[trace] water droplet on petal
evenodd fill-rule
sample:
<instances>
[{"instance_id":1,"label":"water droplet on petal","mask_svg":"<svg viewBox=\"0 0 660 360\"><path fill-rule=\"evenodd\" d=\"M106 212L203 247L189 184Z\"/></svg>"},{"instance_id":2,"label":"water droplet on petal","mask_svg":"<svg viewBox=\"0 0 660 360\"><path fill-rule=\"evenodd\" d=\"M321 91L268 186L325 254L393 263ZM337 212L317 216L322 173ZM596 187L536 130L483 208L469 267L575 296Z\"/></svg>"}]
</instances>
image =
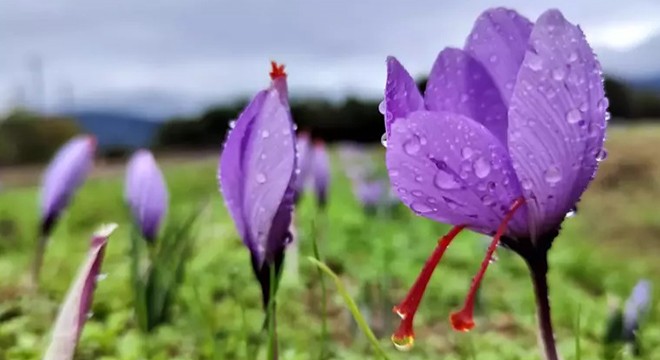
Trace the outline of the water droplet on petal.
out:
<instances>
[{"instance_id":1,"label":"water droplet on petal","mask_svg":"<svg viewBox=\"0 0 660 360\"><path fill-rule=\"evenodd\" d=\"M497 62L498 58L497 55L494 54L490 56L489 59L490 62L493 63Z\"/></svg>"},{"instance_id":2,"label":"water droplet on petal","mask_svg":"<svg viewBox=\"0 0 660 360\"><path fill-rule=\"evenodd\" d=\"M97 283L102 281L106 279L108 276L108 275L104 273L101 273L96 276L95 280Z\"/></svg>"},{"instance_id":3,"label":"water droplet on petal","mask_svg":"<svg viewBox=\"0 0 660 360\"><path fill-rule=\"evenodd\" d=\"M552 73L553 79L557 81L561 81L565 78L566 72L565 68L561 67L559 68L553 69Z\"/></svg>"},{"instance_id":4,"label":"water droplet on petal","mask_svg":"<svg viewBox=\"0 0 660 360\"><path fill-rule=\"evenodd\" d=\"M487 194L488 195L485 195L481 198L482 202L485 206L490 206L494 205L495 201L495 200L492 196Z\"/></svg>"},{"instance_id":5,"label":"water droplet on petal","mask_svg":"<svg viewBox=\"0 0 660 360\"><path fill-rule=\"evenodd\" d=\"M589 106L588 102L585 102L581 104L579 108L581 112L587 112L589 110Z\"/></svg>"},{"instance_id":6,"label":"water droplet on petal","mask_svg":"<svg viewBox=\"0 0 660 360\"><path fill-rule=\"evenodd\" d=\"M602 112L606 111L609 105L609 101L608 98L604 97L597 103L598 110Z\"/></svg>"},{"instance_id":7,"label":"water droplet on petal","mask_svg":"<svg viewBox=\"0 0 660 360\"><path fill-rule=\"evenodd\" d=\"M473 154L474 153L472 149L469 147L465 147L461 150L461 154L464 159L466 159L470 158Z\"/></svg>"},{"instance_id":8,"label":"water droplet on petal","mask_svg":"<svg viewBox=\"0 0 660 360\"><path fill-rule=\"evenodd\" d=\"M418 153L421 147L420 140L419 136L413 135L410 139L405 142L403 146L404 150L405 153L409 155L414 155Z\"/></svg>"},{"instance_id":9,"label":"water droplet on petal","mask_svg":"<svg viewBox=\"0 0 660 360\"><path fill-rule=\"evenodd\" d=\"M232 129L236 126L236 122L237 121L233 120L229 122L229 128Z\"/></svg>"},{"instance_id":10,"label":"water droplet on petal","mask_svg":"<svg viewBox=\"0 0 660 360\"><path fill-rule=\"evenodd\" d=\"M557 166L553 165L551 165L545 172L544 176L547 183L551 185L555 185L557 183L562 179L562 175L560 170Z\"/></svg>"},{"instance_id":11,"label":"water droplet on petal","mask_svg":"<svg viewBox=\"0 0 660 360\"><path fill-rule=\"evenodd\" d=\"M604 160L607 158L608 154L607 150L604 148L602 148L596 155L596 160L599 162Z\"/></svg>"},{"instance_id":12,"label":"water droplet on petal","mask_svg":"<svg viewBox=\"0 0 660 360\"><path fill-rule=\"evenodd\" d=\"M576 108L574 108L566 113L566 121L571 124L573 124L578 123L581 119L582 121L582 116L580 110Z\"/></svg>"},{"instance_id":13,"label":"water droplet on petal","mask_svg":"<svg viewBox=\"0 0 660 360\"><path fill-rule=\"evenodd\" d=\"M94 313L91 311L90 311L86 313L86 317L87 319L91 319L93 317Z\"/></svg>"},{"instance_id":14,"label":"water droplet on petal","mask_svg":"<svg viewBox=\"0 0 660 360\"><path fill-rule=\"evenodd\" d=\"M383 100L379 103L378 107L378 111L383 115L387 114L386 113L386 104L385 100Z\"/></svg>"},{"instance_id":15,"label":"water droplet on petal","mask_svg":"<svg viewBox=\"0 0 660 360\"><path fill-rule=\"evenodd\" d=\"M257 183L262 184L264 184L265 183L267 179L265 174L263 173L257 173L256 175L256 179Z\"/></svg>"},{"instance_id":16,"label":"water droplet on petal","mask_svg":"<svg viewBox=\"0 0 660 360\"><path fill-rule=\"evenodd\" d=\"M453 174L445 170L439 169L434 178L434 185L440 189L447 190L452 190L460 188L460 184L457 180Z\"/></svg>"},{"instance_id":17,"label":"water droplet on petal","mask_svg":"<svg viewBox=\"0 0 660 360\"><path fill-rule=\"evenodd\" d=\"M426 204L422 202L413 202L411 205L411 209L415 212L419 214L426 214L434 211L433 208Z\"/></svg>"},{"instance_id":18,"label":"water droplet on petal","mask_svg":"<svg viewBox=\"0 0 660 360\"><path fill-rule=\"evenodd\" d=\"M479 157L473 164L474 171L476 176L480 178L484 178L488 176L490 174L491 168L489 161L482 157Z\"/></svg>"},{"instance_id":19,"label":"water droplet on petal","mask_svg":"<svg viewBox=\"0 0 660 360\"><path fill-rule=\"evenodd\" d=\"M415 181L421 183L423 181L423 177L419 175L415 177Z\"/></svg>"},{"instance_id":20,"label":"water droplet on petal","mask_svg":"<svg viewBox=\"0 0 660 360\"><path fill-rule=\"evenodd\" d=\"M411 350L414 346L414 338L411 336L404 336L406 337L398 338L392 337L392 342L395 348L399 351L406 352Z\"/></svg>"},{"instance_id":21,"label":"water droplet on petal","mask_svg":"<svg viewBox=\"0 0 660 360\"><path fill-rule=\"evenodd\" d=\"M418 197L422 197L424 195L422 191L418 190L414 190L410 193L414 196Z\"/></svg>"},{"instance_id":22,"label":"water droplet on petal","mask_svg":"<svg viewBox=\"0 0 660 360\"><path fill-rule=\"evenodd\" d=\"M529 53L527 57L528 60L527 65L531 70L535 71L539 71L542 69L543 65L543 61L541 57L540 56L533 53Z\"/></svg>"},{"instance_id":23,"label":"water droplet on petal","mask_svg":"<svg viewBox=\"0 0 660 360\"><path fill-rule=\"evenodd\" d=\"M268 130L263 130L261 134L262 136L262 138L267 138L271 135L270 134Z\"/></svg>"},{"instance_id":24,"label":"water droplet on petal","mask_svg":"<svg viewBox=\"0 0 660 360\"><path fill-rule=\"evenodd\" d=\"M387 148L387 133L384 133L381 137L381 143L383 146Z\"/></svg>"},{"instance_id":25,"label":"water droplet on petal","mask_svg":"<svg viewBox=\"0 0 660 360\"><path fill-rule=\"evenodd\" d=\"M528 190L532 189L533 185L532 181L528 179L524 179L521 181L521 185L523 189Z\"/></svg>"},{"instance_id":26,"label":"water droplet on petal","mask_svg":"<svg viewBox=\"0 0 660 360\"><path fill-rule=\"evenodd\" d=\"M576 209L570 209L572 210L568 210L570 211L566 213L565 218L571 218L575 216L576 214Z\"/></svg>"}]
</instances>

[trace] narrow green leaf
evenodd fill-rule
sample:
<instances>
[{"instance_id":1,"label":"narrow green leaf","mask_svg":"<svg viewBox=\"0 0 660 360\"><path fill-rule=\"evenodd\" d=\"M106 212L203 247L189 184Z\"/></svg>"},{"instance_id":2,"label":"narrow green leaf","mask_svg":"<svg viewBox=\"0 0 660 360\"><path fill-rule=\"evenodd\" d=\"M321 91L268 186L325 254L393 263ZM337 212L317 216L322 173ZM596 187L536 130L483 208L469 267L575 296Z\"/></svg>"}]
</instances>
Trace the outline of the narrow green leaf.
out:
<instances>
[{"instance_id":1,"label":"narrow green leaf","mask_svg":"<svg viewBox=\"0 0 660 360\"><path fill-rule=\"evenodd\" d=\"M369 327L366 321L360 312L357 305L348 292L340 278L325 264L312 257L308 257L308 260L313 263L329 276L331 277L335 284L346 305L353 316L359 327L368 339L370 342L376 354L383 359L388 359L387 355L381 347L378 340Z\"/></svg>"},{"instance_id":2,"label":"narrow green leaf","mask_svg":"<svg viewBox=\"0 0 660 360\"><path fill-rule=\"evenodd\" d=\"M576 318L575 339L575 359L577 360L581 360L581 345L580 341L581 333L581 306L579 303L578 306Z\"/></svg>"}]
</instances>

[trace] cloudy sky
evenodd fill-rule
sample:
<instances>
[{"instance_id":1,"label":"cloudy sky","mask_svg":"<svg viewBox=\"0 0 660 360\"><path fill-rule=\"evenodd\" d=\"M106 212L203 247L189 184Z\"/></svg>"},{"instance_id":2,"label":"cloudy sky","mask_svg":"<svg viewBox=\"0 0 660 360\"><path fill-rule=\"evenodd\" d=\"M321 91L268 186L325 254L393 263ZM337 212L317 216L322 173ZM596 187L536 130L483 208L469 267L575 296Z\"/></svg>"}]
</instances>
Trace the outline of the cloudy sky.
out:
<instances>
[{"instance_id":1,"label":"cloudy sky","mask_svg":"<svg viewBox=\"0 0 660 360\"><path fill-rule=\"evenodd\" d=\"M347 95L377 97L382 92L385 76L385 56L396 55L413 74L421 75L428 71L438 52L445 46L461 46L476 17L484 8L501 5L514 8L533 19L550 6L561 9L568 19L581 25L608 72L631 78L641 78L660 74L660 0L560 0L539 2L526 0L482 1L433 0L117 0L0 0L0 110L18 103L43 103L50 112L66 106L116 108L151 114L187 113L199 110L204 104L227 101L250 94L267 84L268 60L275 59L286 63L293 95L340 98ZM44 95L40 96L38 75L40 68L43 73Z\"/></svg>"}]
</instances>

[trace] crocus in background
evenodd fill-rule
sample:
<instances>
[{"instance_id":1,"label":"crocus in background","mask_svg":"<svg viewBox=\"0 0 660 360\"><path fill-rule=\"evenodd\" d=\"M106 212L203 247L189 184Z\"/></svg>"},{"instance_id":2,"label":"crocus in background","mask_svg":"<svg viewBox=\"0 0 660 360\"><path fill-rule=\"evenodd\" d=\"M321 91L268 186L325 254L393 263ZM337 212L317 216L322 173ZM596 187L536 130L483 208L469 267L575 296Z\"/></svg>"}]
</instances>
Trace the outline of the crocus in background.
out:
<instances>
[{"instance_id":1,"label":"crocus in background","mask_svg":"<svg viewBox=\"0 0 660 360\"><path fill-rule=\"evenodd\" d=\"M61 214L69 204L74 194L85 180L92 167L96 145L95 137L83 135L72 138L60 148L51 161L44 173L41 186L40 203L41 207L39 237L34 261L32 274L33 284L37 286L41 267L47 242Z\"/></svg>"},{"instance_id":2,"label":"crocus in background","mask_svg":"<svg viewBox=\"0 0 660 360\"><path fill-rule=\"evenodd\" d=\"M168 207L168 192L163 175L156 162L151 152L143 149L134 153L128 162L125 181L125 199L131 210L136 223L140 230L142 235L149 243L153 243L158 233L159 229Z\"/></svg>"},{"instance_id":3,"label":"crocus in background","mask_svg":"<svg viewBox=\"0 0 660 360\"><path fill-rule=\"evenodd\" d=\"M52 331L52 338L44 356L43 360L68 360L73 359L76 347L86 321L90 313L94 292L101 268L108 239L117 226L116 224L110 224L102 227L93 235L89 252L60 309Z\"/></svg>"},{"instance_id":4,"label":"crocus in background","mask_svg":"<svg viewBox=\"0 0 660 360\"><path fill-rule=\"evenodd\" d=\"M354 189L356 196L366 213L370 214L374 214L377 208L384 199L385 192L387 189L387 185L384 181L372 180L364 180L362 181L357 181L354 185Z\"/></svg>"},{"instance_id":5,"label":"crocus in background","mask_svg":"<svg viewBox=\"0 0 660 360\"><path fill-rule=\"evenodd\" d=\"M227 208L244 243L251 253L252 267L261 287L264 308L269 305L271 293L275 292L284 257L284 251L292 238L289 228L291 222L295 190L293 186L295 182L296 157L294 125L289 108L287 84L284 67L273 62L270 75L272 82L268 89L258 92L237 119L235 126L228 135L219 163L219 184ZM271 283L271 277L275 272L275 283Z\"/></svg>"},{"instance_id":6,"label":"crocus in background","mask_svg":"<svg viewBox=\"0 0 660 360\"><path fill-rule=\"evenodd\" d=\"M321 139L314 142L312 161L312 167L314 187L317 199L317 203L320 208L325 208L327 201L327 197L330 180L330 160L324 143Z\"/></svg>"},{"instance_id":7,"label":"crocus in background","mask_svg":"<svg viewBox=\"0 0 660 360\"><path fill-rule=\"evenodd\" d=\"M638 330L643 316L648 312L651 301L651 283L647 280L640 280L635 286L631 294L625 304L623 315L623 340L630 342L635 342L636 338L636 334Z\"/></svg>"},{"instance_id":8,"label":"crocus in background","mask_svg":"<svg viewBox=\"0 0 660 360\"><path fill-rule=\"evenodd\" d=\"M498 8L488 10L480 15L467 39L464 49L447 48L438 55L429 77L425 94L421 95L411 76L394 57L388 58L384 108L387 139L386 160L390 179L402 202L418 215L456 226L438 244L406 298L395 310L403 320L393 336L394 343L405 349L413 344L413 319L432 272L452 239L465 228L494 237L480 268L473 280L463 308L450 316L455 330L468 331L474 326L473 315L474 297L497 245L501 243L521 256L526 262L531 273L537 302L537 313L543 352L548 360L558 359L552 328L546 274L548 269L547 254L567 213L573 209L595 174L599 163L605 156L603 144L608 113L600 65L579 27L567 22L559 10L547 10L533 23L513 10Z\"/></svg>"},{"instance_id":9,"label":"crocus in background","mask_svg":"<svg viewBox=\"0 0 660 360\"><path fill-rule=\"evenodd\" d=\"M297 136L296 140L297 160L298 169L295 181L294 182L294 188L295 192L294 203L298 203L305 189L312 165L312 145L310 135L307 131L300 131Z\"/></svg>"}]
</instances>

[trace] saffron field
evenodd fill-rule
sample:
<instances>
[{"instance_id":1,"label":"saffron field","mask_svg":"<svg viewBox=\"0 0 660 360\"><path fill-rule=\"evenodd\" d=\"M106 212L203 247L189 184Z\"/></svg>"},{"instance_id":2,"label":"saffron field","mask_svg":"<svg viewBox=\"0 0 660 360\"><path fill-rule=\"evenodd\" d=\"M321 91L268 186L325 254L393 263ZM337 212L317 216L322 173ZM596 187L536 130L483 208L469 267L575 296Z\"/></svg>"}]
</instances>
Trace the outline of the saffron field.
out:
<instances>
[{"instance_id":1,"label":"saffron field","mask_svg":"<svg viewBox=\"0 0 660 360\"><path fill-rule=\"evenodd\" d=\"M265 358L266 340L261 333L263 318L260 289L251 271L249 253L241 243L217 189L217 156L206 156L202 159L170 162L167 157L156 157L165 173L170 193L170 219L182 215L210 200L193 231L195 244L192 259L186 266L185 281L176 298L169 322L146 335L139 331L133 312L129 268L129 215L123 202L123 173L117 169L109 171L100 165L96 176L85 183L55 231L47 250L38 293L29 288L29 273L38 228L37 189L6 181L7 189L0 194L0 359L40 359L49 339L49 333L57 311L87 251L92 232L103 222L117 222L120 226L110 240L90 315L78 347L76 359L242 359ZM312 192L307 192L294 214L299 241L299 255L289 249L277 305L280 359L372 359L372 349L355 324L331 281L326 279L329 340L322 342L322 295L318 271L306 258L312 255L311 237L316 237L323 260L340 275L391 359L537 359L538 355L533 294L523 260L501 248L480 290L476 328L469 333L455 333L449 324L448 315L460 307L488 243L481 235L464 231L452 245L438 267L416 317L416 343L409 353L396 352L388 338L399 322L390 309L404 297L438 238L450 228L416 216L401 204L366 214L355 196L336 146L332 148L333 174L326 213L317 212ZM631 128L610 127L606 144L609 154L578 207L577 214L567 220L550 253L550 294L558 347L565 359L603 359L605 348L603 342L612 308L622 306L638 279L650 279L656 290L660 277L660 210L660 160L656 151L660 136L660 128L644 126ZM643 359L660 359L660 328L657 307L652 305L638 332ZM374 145L370 153L373 162L383 166L384 148ZM38 184L39 171L15 178ZM611 356L620 359L635 358L615 346ZM297 261L299 272L291 265Z\"/></svg>"}]
</instances>

